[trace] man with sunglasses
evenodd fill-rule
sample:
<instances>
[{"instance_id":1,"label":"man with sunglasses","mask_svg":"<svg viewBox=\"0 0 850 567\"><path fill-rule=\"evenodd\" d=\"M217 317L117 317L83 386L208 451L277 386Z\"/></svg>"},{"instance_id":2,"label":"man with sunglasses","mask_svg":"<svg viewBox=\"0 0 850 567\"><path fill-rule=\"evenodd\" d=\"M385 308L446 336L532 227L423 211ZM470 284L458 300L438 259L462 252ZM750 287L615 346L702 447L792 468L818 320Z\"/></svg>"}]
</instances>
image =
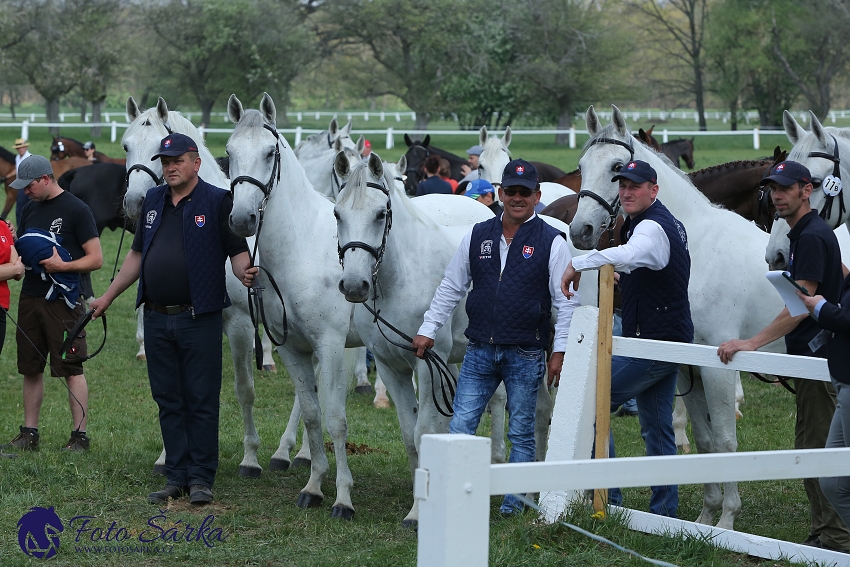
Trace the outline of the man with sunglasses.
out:
<instances>
[{"instance_id":1,"label":"man with sunglasses","mask_svg":"<svg viewBox=\"0 0 850 567\"><path fill-rule=\"evenodd\" d=\"M412 345L420 359L434 344L434 337L458 304L465 298L469 324L465 332L469 342L460 373L453 405L454 413L450 426L450 433L475 434L483 411L501 381L506 385L509 416L510 462L530 462L535 460L535 414L538 389L546 371L546 350L550 345L551 308L557 309L553 352L548 363L549 385L558 385L573 310L580 305L577 295L570 300L559 292L560 276L572 257L563 234L535 215L534 207L541 200L538 173L529 162L519 159L510 162L504 169L499 195L505 209L501 215L475 225L463 239L436 292ZM522 511L523 506L515 497L507 495L499 512L508 516ZM471 283L472 291L465 297Z\"/></svg>"},{"instance_id":2,"label":"man with sunglasses","mask_svg":"<svg viewBox=\"0 0 850 567\"><path fill-rule=\"evenodd\" d=\"M686 232L683 226L657 198L658 188L656 171L646 162L634 159L625 165L610 181L619 183L619 199L623 210L627 215L621 234L623 245L574 258L565 270L560 288L568 298L572 293L570 286L578 290L581 272L612 264L620 276L622 295L622 335L628 337L690 343L694 335L688 296L690 261ZM636 397L639 418L648 456L677 454L672 421L672 412L679 364L618 356L612 359L611 410L615 411L629 400ZM678 486L653 486L649 511L659 515L675 517L678 505ZM622 505L622 495L618 487L609 490L609 502ZM612 435L609 450L610 457L616 457Z\"/></svg>"}]
</instances>

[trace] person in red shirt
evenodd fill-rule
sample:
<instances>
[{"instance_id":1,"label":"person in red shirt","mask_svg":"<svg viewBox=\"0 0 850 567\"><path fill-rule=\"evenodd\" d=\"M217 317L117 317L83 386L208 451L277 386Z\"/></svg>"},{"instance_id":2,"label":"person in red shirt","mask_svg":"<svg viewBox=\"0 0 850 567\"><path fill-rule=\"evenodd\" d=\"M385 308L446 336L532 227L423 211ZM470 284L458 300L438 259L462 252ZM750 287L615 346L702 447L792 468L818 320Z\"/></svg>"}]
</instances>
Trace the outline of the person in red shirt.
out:
<instances>
[{"instance_id":1,"label":"person in red shirt","mask_svg":"<svg viewBox=\"0 0 850 567\"><path fill-rule=\"evenodd\" d=\"M24 266L14 247L14 239L9 225L5 222L0 222L0 306L3 312L0 316L0 353L2 352L6 331L6 312L10 306L10 291L7 280L11 279L20 280L24 273ZM5 453L0 450L0 457L15 457L15 454Z\"/></svg>"}]
</instances>

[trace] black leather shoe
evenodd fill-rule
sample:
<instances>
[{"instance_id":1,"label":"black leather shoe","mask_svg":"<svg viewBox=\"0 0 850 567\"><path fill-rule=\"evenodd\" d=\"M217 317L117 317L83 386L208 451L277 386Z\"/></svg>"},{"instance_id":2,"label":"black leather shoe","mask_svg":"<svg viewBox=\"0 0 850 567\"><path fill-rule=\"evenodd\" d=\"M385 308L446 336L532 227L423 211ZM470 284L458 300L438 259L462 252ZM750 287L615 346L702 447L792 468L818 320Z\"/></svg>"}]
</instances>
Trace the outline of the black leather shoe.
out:
<instances>
[{"instance_id":1,"label":"black leather shoe","mask_svg":"<svg viewBox=\"0 0 850 567\"><path fill-rule=\"evenodd\" d=\"M192 485L190 488L190 504L203 505L210 503L213 499L213 495L209 487L201 485Z\"/></svg>"},{"instance_id":2,"label":"black leather shoe","mask_svg":"<svg viewBox=\"0 0 850 567\"><path fill-rule=\"evenodd\" d=\"M811 536L801 544L805 545L826 550L831 551L842 553L850 553L850 550L834 548L826 545L820 540L819 536Z\"/></svg>"},{"instance_id":3,"label":"black leather shoe","mask_svg":"<svg viewBox=\"0 0 850 567\"><path fill-rule=\"evenodd\" d=\"M180 487L172 485L166 485L162 490L150 493L147 498L149 503L154 504L160 504L165 503L170 499L178 499L186 495L188 491L186 487Z\"/></svg>"},{"instance_id":4,"label":"black leather shoe","mask_svg":"<svg viewBox=\"0 0 850 567\"><path fill-rule=\"evenodd\" d=\"M39 440L40 436L36 428L22 427L19 428L19 433L16 437L12 439L9 445L17 449L24 450L29 450L33 451L38 450Z\"/></svg>"}]
</instances>

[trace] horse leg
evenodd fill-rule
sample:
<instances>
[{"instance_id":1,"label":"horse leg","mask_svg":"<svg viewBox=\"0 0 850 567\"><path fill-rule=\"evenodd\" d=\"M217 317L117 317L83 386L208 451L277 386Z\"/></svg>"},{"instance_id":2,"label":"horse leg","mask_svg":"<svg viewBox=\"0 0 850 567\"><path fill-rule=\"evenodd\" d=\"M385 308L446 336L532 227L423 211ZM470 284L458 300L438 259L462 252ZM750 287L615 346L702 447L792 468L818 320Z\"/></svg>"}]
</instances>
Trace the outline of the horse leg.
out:
<instances>
[{"instance_id":1,"label":"horse leg","mask_svg":"<svg viewBox=\"0 0 850 567\"><path fill-rule=\"evenodd\" d=\"M301 446L298 452L292 462L292 468L305 467L311 467L311 454L310 450L309 437L305 428L302 438Z\"/></svg>"},{"instance_id":2,"label":"horse leg","mask_svg":"<svg viewBox=\"0 0 850 567\"><path fill-rule=\"evenodd\" d=\"M736 420L742 419L743 415L740 410L740 406L744 403L744 393L741 380L740 373L739 371L736 371L735 396L735 416Z\"/></svg>"},{"instance_id":3,"label":"horse leg","mask_svg":"<svg viewBox=\"0 0 850 567\"><path fill-rule=\"evenodd\" d=\"M737 446L735 409L736 387L736 372L710 368L703 368L702 372L705 377L703 383L710 416L713 435L714 452L736 452ZM723 493L722 513L716 527L727 529L734 529L734 522L741 511L741 502L736 482L726 482L723 486Z\"/></svg>"},{"instance_id":4,"label":"horse leg","mask_svg":"<svg viewBox=\"0 0 850 567\"><path fill-rule=\"evenodd\" d=\"M346 349L346 357L350 352L354 355L353 367L353 371L356 381L355 392L359 394L365 394L372 395L374 391L368 379L368 371L366 363L366 347L359 347L352 349Z\"/></svg>"},{"instance_id":5,"label":"horse leg","mask_svg":"<svg viewBox=\"0 0 850 567\"><path fill-rule=\"evenodd\" d=\"M387 388L380 375L380 372L377 371L377 362L376 365L375 396L373 400L373 406L376 408L382 409L391 407L391 403L389 398L387 395Z\"/></svg>"},{"instance_id":6,"label":"horse leg","mask_svg":"<svg viewBox=\"0 0 850 567\"><path fill-rule=\"evenodd\" d=\"M688 455L691 451L690 442L687 436L686 428L688 417L687 410L684 402L681 397L676 397L675 402L673 416L673 424L675 437L676 449Z\"/></svg>"},{"instance_id":7,"label":"horse leg","mask_svg":"<svg viewBox=\"0 0 850 567\"><path fill-rule=\"evenodd\" d=\"M295 446L298 427L300 423L301 413L298 395L296 394L288 422L285 430L280 440L279 446L270 461L269 469L275 471L286 471L291 465L290 457L291 448Z\"/></svg>"},{"instance_id":8,"label":"horse leg","mask_svg":"<svg viewBox=\"0 0 850 567\"><path fill-rule=\"evenodd\" d=\"M506 462L506 454L505 429L507 397L504 383L500 383L490 400L487 407L491 414L491 462L499 464Z\"/></svg>"},{"instance_id":9,"label":"horse leg","mask_svg":"<svg viewBox=\"0 0 850 567\"><path fill-rule=\"evenodd\" d=\"M136 359L144 361L146 360L146 355L144 345L144 318L142 309L142 306L136 310L137 321L136 338L139 345L139 350L136 355Z\"/></svg>"},{"instance_id":10,"label":"horse leg","mask_svg":"<svg viewBox=\"0 0 850 567\"><path fill-rule=\"evenodd\" d=\"M273 358L273 345L270 339L267 331L262 334L261 340L263 357L262 360L263 372L276 372L276 364Z\"/></svg>"},{"instance_id":11,"label":"horse leg","mask_svg":"<svg viewBox=\"0 0 850 567\"><path fill-rule=\"evenodd\" d=\"M262 472L262 468L257 461L257 451L260 443L260 439L256 429L253 414L253 407L255 398L254 381L252 366L253 362L254 330L247 312L237 311L233 308L223 312L223 329L229 340L234 368L234 390L241 409L244 429L243 440L243 459L239 467L239 475L248 478L259 478Z\"/></svg>"},{"instance_id":12,"label":"horse leg","mask_svg":"<svg viewBox=\"0 0 850 567\"><path fill-rule=\"evenodd\" d=\"M165 476L166 472L165 464L166 456L166 451L164 447L161 453L155 463L153 469L153 474Z\"/></svg>"}]
</instances>

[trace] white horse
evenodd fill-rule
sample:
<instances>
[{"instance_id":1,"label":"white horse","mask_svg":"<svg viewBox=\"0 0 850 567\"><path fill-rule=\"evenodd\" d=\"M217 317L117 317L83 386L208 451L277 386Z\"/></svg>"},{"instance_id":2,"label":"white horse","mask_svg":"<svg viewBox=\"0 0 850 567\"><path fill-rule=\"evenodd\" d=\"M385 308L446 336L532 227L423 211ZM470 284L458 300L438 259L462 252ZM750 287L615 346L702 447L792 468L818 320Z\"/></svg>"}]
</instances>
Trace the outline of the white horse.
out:
<instances>
[{"instance_id":1,"label":"white horse","mask_svg":"<svg viewBox=\"0 0 850 567\"><path fill-rule=\"evenodd\" d=\"M151 161L151 157L158 153L161 139L171 132L179 132L189 136L198 143L201 160L200 177L218 187L226 188L230 185L210 153L203 143L203 139L193 124L176 112L169 112L165 101L160 97L156 106L143 112L138 107L133 98L128 97L126 111L132 121L121 140L127 156L128 185L124 206L129 217L138 218L146 192L162 182L162 172L159 160ZM244 456L239 468L239 475L250 477L259 477L263 469L257 461L257 451L260 441L255 427L253 415L254 392L253 379L253 326L250 318L245 288L233 274L228 264L226 268L227 291L234 305L223 311L223 329L229 340L235 372L234 389L242 411L244 430L243 444ZM154 467L155 472L164 472L165 454L164 448ZM264 361L273 364L270 347L264 352Z\"/></svg>"},{"instance_id":2,"label":"white horse","mask_svg":"<svg viewBox=\"0 0 850 567\"><path fill-rule=\"evenodd\" d=\"M845 230L841 225L850 226L850 196L846 193L850 184L850 129L844 128L824 127L814 113L810 112L812 132L806 132L786 109L783 120L786 133L793 146L786 159L805 165L809 170L814 181L819 184L828 176L833 175L836 162L823 156L831 156L840 161L840 178L845 185L832 204L831 209L827 206L828 198L821 187L814 188L810 197L811 207L823 213L827 209L825 220L831 228ZM777 219L773 224L765 257L766 261L775 269L787 269L790 250L790 242L787 236L791 228L784 219ZM838 202L843 199L846 210L842 213Z\"/></svg>"},{"instance_id":3,"label":"white horse","mask_svg":"<svg viewBox=\"0 0 850 567\"><path fill-rule=\"evenodd\" d=\"M261 101L261 111L244 109L236 96L231 96L228 105L228 116L236 126L227 144L233 178L252 178L258 185L243 181L233 186L234 204L230 219L231 228L237 235L255 235L263 213L263 228L257 237L260 256L282 292L289 326L289 339L278 351L294 383L307 434L311 456L311 474L297 501L299 507L319 506L324 497L320 486L330 467L323 443L319 388L324 402L324 423L333 441L337 472L333 517L350 519L355 514L351 498L352 476L347 462L345 400L347 390L343 359L345 346L362 346L362 341L350 331L353 308L335 288L341 274L337 252L336 225L333 218L333 204L313 189L288 143L276 131L276 108L267 93ZM282 335L283 314L279 302L266 306L271 333L278 338ZM288 459L290 447L285 447L274 456ZM314 375L313 360L318 362L320 377ZM406 406L403 410L413 413L414 407Z\"/></svg>"},{"instance_id":4,"label":"white horse","mask_svg":"<svg viewBox=\"0 0 850 567\"><path fill-rule=\"evenodd\" d=\"M351 122L341 129L336 128L336 118L330 122L328 131L313 135L299 144L295 150L295 154L304 169L311 184L316 191L334 201L341 190L341 182L334 172L333 163L338 152L347 151L347 157L354 162L359 161L365 145L365 139L361 136L355 145L350 136ZM335 137L330 132L337 132Z\"/></svg>"},{"instance_id":5,"label":"white horse","mask_svg":"<svg viewBox=\"0 0 850 567\"><path fill-rule=\"evenodd\" d=\"M661 154L634 141L621 112L614 105L611 125L603 128L592 106L585 117L591 138L580 161L582 173L582 190L592 191L609 204L617 201L618 185L611 177L632 159L641 159L651 164L658 174L659 198L685 227L689 235L689 247L692 261L689 293L696 343L716 345L733 338L753 336L771 321L784 305L763 274L767 271L762 252L768 236L739 215L713 205L697 190L686 176ZM735 451L737 447L735 423L735 372L702 367L702 379L697 381L685 400L691 418L697 448L702 453ZM586 249L592 248L609 222L609 212L593 199L582 199L570 228L570 234L575 246ZM718 484L705 484L704 506L696 522L711 524L722 504L722 514L717 526L731 529L741 507L737 483L725 483L723 494ZM765 349L783 353L784 342L776 340ZM687 389L687 383L680 383L680 389Z\"/></svg>"},{"instance_id":6,"label":"white horse","mask_svg":"<svg viewBox=\"0 0 850 567\"><path fill-rule=\"evenodd\" d=\"M483 149L479 157L479 178L487 180L496 187L501 186L501 180L504 169L511 159L510 152L508 148L511 142L511 128L507 127L502 138L488 136L487 127L483 126L479 132L479 142ZM540 201L543 205L547 205L564 196L575 193L570 189L557 183L541 182L541 197ZM494 196L498 201L498 193Z\"/></svg>"},{"instance_id":7,"label":"white horse","mask_svg":"<svg viewBox=\"0 0 850 567\"><path fill-rule=\"evenodd\" d=\"M309 135L299 143L294 150L295 155L298 160L309 159L315 156L323 153L328 149L333 147L333 143L338 139L343 139L346 146L350 144L354 147L350 137L351 126L351 120L341 129L335 116L329 124L328 130L318 133Z\"/></svg>"}]
</instances>

